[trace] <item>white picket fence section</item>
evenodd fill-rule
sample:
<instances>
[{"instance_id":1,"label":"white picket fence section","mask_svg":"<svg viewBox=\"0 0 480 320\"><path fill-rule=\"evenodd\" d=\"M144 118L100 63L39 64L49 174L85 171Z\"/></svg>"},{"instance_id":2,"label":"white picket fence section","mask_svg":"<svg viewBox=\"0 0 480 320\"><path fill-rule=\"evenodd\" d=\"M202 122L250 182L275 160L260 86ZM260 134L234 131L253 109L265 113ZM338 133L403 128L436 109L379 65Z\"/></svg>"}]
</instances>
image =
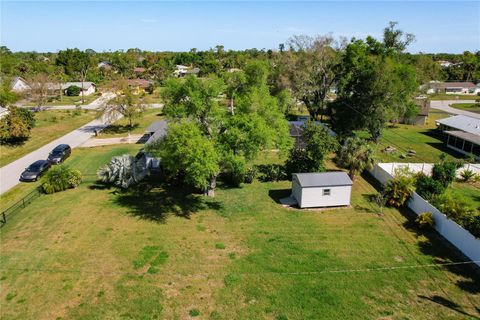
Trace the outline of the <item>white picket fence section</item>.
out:
<instances>
[{"instance_id":1,"label":"white picket fence section","mask_svg":"<svg viewBox=\"0 0 480 320\"><path fill-rule=\"evenodd\" d=\"M480 239L475 238L472 234L460 226L416 193L415 191L406 205L417 214L428 212L432 213L433 218L435 222L435 230L452 244L466 256L480 266ZM397 168L408 166L411 171L418 172L423 172L428 175L431 172L432 164L410 164L388 163L382 163L377 165L370 172L380 183L385 184L393 177ZM476 164L471 166L479 170L478 173L480 173L480 165ZM456 172L461 172L464 168ZM473 170L471 167L469 170Z\"/></svg>"}]
</instances>

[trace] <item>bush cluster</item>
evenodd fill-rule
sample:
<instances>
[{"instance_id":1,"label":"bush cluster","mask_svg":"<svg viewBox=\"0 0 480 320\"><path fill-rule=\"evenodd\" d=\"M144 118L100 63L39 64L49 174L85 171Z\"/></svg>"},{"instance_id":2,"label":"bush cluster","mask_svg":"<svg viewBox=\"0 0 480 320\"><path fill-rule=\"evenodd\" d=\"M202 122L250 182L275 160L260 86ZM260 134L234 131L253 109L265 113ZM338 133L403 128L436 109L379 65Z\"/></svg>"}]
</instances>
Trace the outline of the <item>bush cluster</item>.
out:
<instances>
[{"instance_id":1,"label":"bush cluster","mask_svg":"<svg viewBox=\"0 0 480 320\"><path fill-rule=\"evenodd\" d=\"M81 183L82 179L80 171L71 169L69 167L62 165L55 167L48 171L43 180L42 184L42 188L45 193L50 194L57 192L63 191L70 188L75 188Z\"/></svg>"}]
</instances>

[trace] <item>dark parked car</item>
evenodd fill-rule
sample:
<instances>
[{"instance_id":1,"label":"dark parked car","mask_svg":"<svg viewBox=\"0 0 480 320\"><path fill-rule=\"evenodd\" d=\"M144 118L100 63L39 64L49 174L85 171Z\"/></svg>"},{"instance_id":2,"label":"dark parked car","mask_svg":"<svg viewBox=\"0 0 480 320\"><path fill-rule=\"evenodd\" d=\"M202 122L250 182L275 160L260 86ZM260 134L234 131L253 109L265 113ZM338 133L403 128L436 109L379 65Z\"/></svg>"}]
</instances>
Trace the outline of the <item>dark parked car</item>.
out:
<instances>
[{"instance_id":1,"label":"dark parked car","mask_svg":"<svg viewBox=\"0 0 480 320\"><path fill-rule=\"evenodd\" d=\"M47 160L53 164L57 164L62 162L67 158L69 157L71 153L71 149L69 145L65 144L60 144L52 150L47 159Z\"/></svg>"},{"instance_id":2,"label":"dark parked car","mask_svg":"<svg viewBox=\"0 0 480 320\"><path fill-rule=\"evenodd\" d=\"M33 163L21 174L20 179L22 181L28 182L29 181L37 181L51 166L50 162L49 162L45 160L38 160Z\"/></svg>"}]
</instances>

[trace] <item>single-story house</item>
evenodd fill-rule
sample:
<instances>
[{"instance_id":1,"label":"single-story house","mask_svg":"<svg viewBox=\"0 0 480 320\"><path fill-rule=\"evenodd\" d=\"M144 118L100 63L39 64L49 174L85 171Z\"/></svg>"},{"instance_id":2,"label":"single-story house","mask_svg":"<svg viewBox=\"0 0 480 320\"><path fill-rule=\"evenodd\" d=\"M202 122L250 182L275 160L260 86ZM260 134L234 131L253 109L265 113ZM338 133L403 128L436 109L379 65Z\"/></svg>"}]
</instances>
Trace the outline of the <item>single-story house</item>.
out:
<instances>
[{"instance_id":1,"label":"single-story house","mask_svg":"<svg viewBox=\"0 0 480 320\"><path fill-rule=\"evenodd\" d=\"M147 139L145 145L147 146L151 144L165 136L168 127L168 123L164 120L154 121L146 130L145 133ZM142 149L137 156L137 158L142 157L145 159L145 163L147 168L152 171L156 171L160 170L160 158L155 157Z\"/></svg>"},{"instance_id":2,"label":"single-story house","mask_svg":"<svg viewBox=\"0 0 480 320\"><path fill-rule=\"evenodd\" d=\"M108 70L112 69L112 64L111 66L110 62L106 61L102 61L97 64L97 68L102 69Z\"/></svg>"},{"instance_id":3,"label":"single-story house","mask_svg":"<svg viewBox=\"0 0 480 320\"><path fill-rule=\"evenodd\" d=\"M440 119L436 121L437 128L442 131L445 136L445 140L448 147L463 154L473 154L478 159L480 159L480 119L470 117L462 115L457 115L448 118Z\"/></svg>"},{"instance_id":4,"label":"single-story house","mask_svg":"<svg viewBox=\"0 0 480 320\"><path fill-rule=\"evenodd\" d=\"M12 79L11 86L11 90L14 92L22 92L26 91L30 89L30 87L26 81L23 78L19 77L15 77Z\"/></svg>"},{"instance_id":5,"label":"single-story house","mask_svg":"<svg viewBox=\"0 0 480 320\"><path fill-rule=\"evenodd\" d=\"M173 74L177 77L184 77L188 75L198 75L200 71L200 69L198 68L189 67L182 65L177 65L175 70Z\"/></svg>"},{"instance_id":6,"label":"single-story house","mask_svg":"<svg viewBox=\"0 0 480 320\"><path fill-rule=\"evenodd\" d=\"M148 139L145 143L145 145L148 145L160 139L166 135L168 124L166 120L160 120L152 123L150 125L145 131L145 134L148 135Z\"/></svg>"},{"instance_id":7,"label":"single-story house","mask_svg":"<svg viewBox=\"0 0 480 320\"><path fill-rule=\"evenodd\" d=\"M480 93L480 87L471 82L444 82L443 87L445 94L473 94L475 95Z\"/></svg>"},{"instance_id":8,"label":"single-story house","mask_svg":"<svg viewBox=\"0 0 480 320\"><path fill-rule=\"evenodd\" d=\"M125 80L125 82L130 89L135 94L139 94L145 92L147 88L153 84L153 81L148 80L144 79L129 79Z\"/></svg>"},{"instance_id":9,"label":"single-story house","mask_svg":"<svg viewBox=\"0 0 480 320\"><path fill-rule=\"evenodd\" d=\"M64 92L71 86L75 86L81 89L80 94L81 96L83 90L83 95L90 95L96 92L96 85L92 82L86 82L88 81L84 82L82 87L82 82L68 82L64 83L61 85L62 89Z\"/></svg>"},{"instance_id":10,"label":"single-story house","mask_svg":"<svg viewBox=\"0 0 480 320\"><path fill-rule=\"evenodd\" d=\"M328 207L349 206L350 204L351 192L353 183L349 176L344 172L325 172L321 173L296 173L292 175L292 195L297 202L300 208L323 207Z\"/></svg>"}]
</instances>

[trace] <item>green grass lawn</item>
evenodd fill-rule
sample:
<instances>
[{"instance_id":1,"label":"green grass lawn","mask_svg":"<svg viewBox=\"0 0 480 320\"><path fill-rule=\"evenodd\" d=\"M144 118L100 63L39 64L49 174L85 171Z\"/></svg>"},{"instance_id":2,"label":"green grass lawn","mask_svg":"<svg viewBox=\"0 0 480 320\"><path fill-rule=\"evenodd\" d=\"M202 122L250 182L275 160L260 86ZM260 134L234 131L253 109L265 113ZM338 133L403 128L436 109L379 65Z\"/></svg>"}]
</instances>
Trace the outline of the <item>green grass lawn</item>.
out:
<instances>
[{"instance_id":1,"label":"green grass lawn","mask_svg":"<svg viewBox=\"0 0 480 320\"><path fill-rule=\"evenodd\" d=\"M97 138L108 138L126 136L129 132L133 134L141 134L145 133L145 129L153 122L163 119L161 109L157 108L153 109L147 109L139 119L135 119L133 128L128 127L128 121L125 117L115 122L103 130Z\"/></svg>"},{"instance_id":2,"label":"green grass lawn","mask_svg":"<svg viewBox=\"0 0 480 320\"><path fill-rule=\"evenodd\" d=\"M27 141L20 145L11 146L9 145L0 145L0 167L1 167L19 158L58 138L70 132L95 119L96 115L96 112L90 111L82 111L80 115L74 115L73 111L69 110L48 110L35 113L36 125L31 131L30 137Z\"/></svg>"},{"instance_id":3,"label":"green grass lawn","mask_svg":"<svg viewBox=\"0 0 480 320\"><path fill-rule=\"evenodd\" d=\"M474 100L479 98L479 96L477 95L462 95L444 94L433 94L435 95L430 95L428 96L430 100Z\"/></svg>"},{"instance_id":4,"label":"green grass lawn","mask_svg":"<svg viewBox=\"0 0 480 320\"><path fill-rule=\"evenodd\" d=\"M61 99L54 99L45 103L44 106L53 106L72 105L87 105L94 101L95 100L101 96L97 94L92 94L90 95L86 95L84 98L84 103L82 104L82 97L80 96L64 96L63 95ZM35 104L30 101L29 101L25 103L25 106L35 106Z\"/></svg>"},{"instance_id":5,"label":"green grass lawn","mask_svg":"<svg viewBox=\"0 0 480 320\"><path fill-rule=\"evenodd\" d=\"M480 213L480 183L476 183L476 185L465 183L454 182L447 190L446 193L451 195L455 198L461 198L466 200L470 203L473 208L477 208Z\"/></svg>"},{"instance_id":6,"label":"green grass lawn","mask_svg":"<svg viewBox=\"0 0 480 320\"><path fill-rule=\"evenodd\" d=\"M426 124L418 126L399 124L384 130L381 141L377 146L378 151L377 156L380 162L415 162L419 163L426 162L433 163L438 161L441 153L446 153L455 158L463 158L465 156L446 147L444 143L435 132L435 120L447 117L450 115L439 111L431 110ZM401 155L407 154L407 150L415 150L417 155L411 157L401 158ZM381 152L388 146L394 146L397 150L391 153Z\"/></svg>"},{"instance_id":7,"label":"green grass lawn","mask_svg":"<svg viewBox=\"0 0 480 320\"><path fill-rule=\"evenodd\" d=\"M215 199L185 194L176 187L153 182L144 184L135 190L123 193L97 185L92 176L76 189L40 197L24 210L11 218L0 232L0 311L2 319L189 319L195 316L199 319L464 319L479 317L480 293L479 277L471 272L469 266L403 267L462 260L433 233L419 233L412 225L408 212L402 213L395 209L386 209L383 216L378 216L367 198L376 191L362 176L356 180L352 196L352 207L325 211L286 209L277 204L278 199L289 194L290 182L263 183L257 182L237 188L219 187ZM85 172L94 172L113 155L136 151L135 146L128 145L77 150L69 160L70 165ZM401 267L396 269L378 269L385 267Z\"/></svg>"},{"instance_id":8,"label":"green grass lawn","mask_svg":"<svg viewBox=\"0 0 480 320\"><path fill-rule=\"evenodd\" d=\"M459 109L477 113L480 113L480 106L479 104L469 103L455 103L450 105L451 107Z\"/></svg>"}]
</instances>

